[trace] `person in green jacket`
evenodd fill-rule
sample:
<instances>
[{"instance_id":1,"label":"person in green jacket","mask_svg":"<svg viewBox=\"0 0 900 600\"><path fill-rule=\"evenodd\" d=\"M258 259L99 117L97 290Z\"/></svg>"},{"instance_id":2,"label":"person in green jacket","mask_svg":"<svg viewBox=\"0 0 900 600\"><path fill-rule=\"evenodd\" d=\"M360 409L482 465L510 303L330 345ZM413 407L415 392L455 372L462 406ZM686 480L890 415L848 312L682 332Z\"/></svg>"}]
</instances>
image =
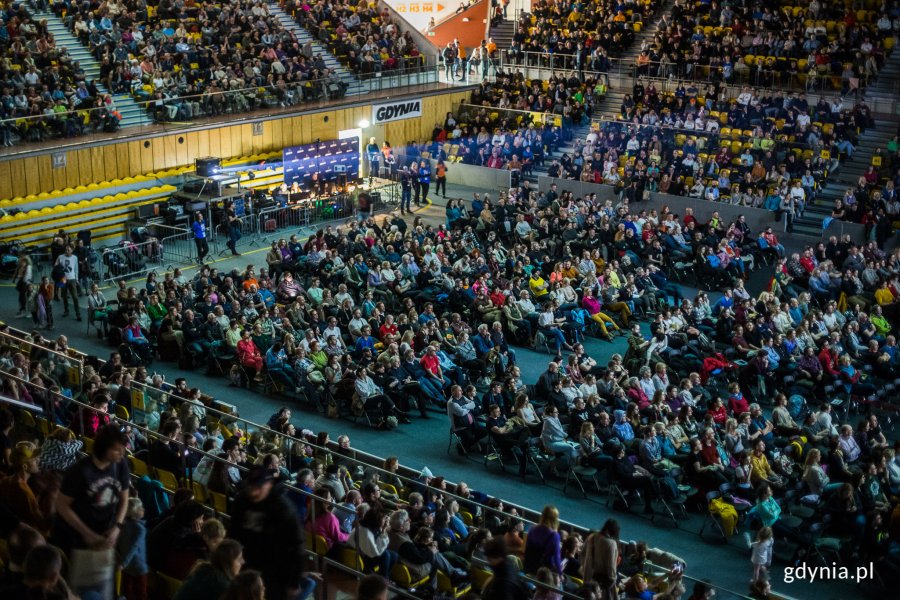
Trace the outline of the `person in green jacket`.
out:
<instances>
[{"instance_id":1,"label":"person in green jacket","mask_svg":"<svg viewBox=\"0 0 900 600\"><path fill-rule=\"evenodd\" d=\"M173 600L218 600L228 588L232 580L240 571L244 564L243 549L240 543L232 539L225 539L212 550L209 561L201 561L196 564L177 592Z\"/></svg>"}]
</instances>

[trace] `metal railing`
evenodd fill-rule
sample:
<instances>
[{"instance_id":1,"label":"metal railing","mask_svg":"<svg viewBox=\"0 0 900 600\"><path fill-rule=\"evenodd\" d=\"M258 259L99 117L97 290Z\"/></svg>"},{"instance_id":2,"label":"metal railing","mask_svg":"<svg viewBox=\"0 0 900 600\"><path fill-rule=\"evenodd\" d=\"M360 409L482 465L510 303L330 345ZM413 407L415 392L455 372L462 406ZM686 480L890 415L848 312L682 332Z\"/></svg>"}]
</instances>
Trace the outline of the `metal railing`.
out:
<instances>
[{"instance_id":1,"label":"metal railing","mask_svg":"<svg viewBox=\"0 0 900 600\"><path fill-rule=\"evenodd\" d=\"M16 348L28 359L29 364L36 361L41 363L45 374L63 387L79 387L83 380L83 373L86 355L69 348L66 352L60 352L26 339L27 333L10 328L11 331L18 331L19 336L8 333L0 333L0 346Z\"/></svg>"},{"instance_id":2,"label":"metal railing","mask_svg":"<svg viewBox=\"0 0 900 600\"><path fill-rule=\"evenodd\" d=\"M550 52L523 51L514 53L503 49L500 59L501 66L504 70L518 67L548 71L552 74L574 72L595 76L618 77L621 85L622 78L633 80L639 77L650 77L664 79L676 79L686 83L702 84L725 83L729 85L748 85L765 90L794 91L815 91L825 93L846 93L845 84L840 76L821 72L814 68L804 72L797 71L797 59L788 60L788 68L783 70L755 66L744 69L732 70L732 75L726 79L724 67L719 66L699 65L685 61L671 62L652 61L639 66L634 59L605 57L599 62L606 67L595 70L595 61L589 56L584 58L579 66L576 62L576 55ZM871 82L867 75L859 77L858 88L866 88Z\"/></svg>"},{"instance_id":3,"label":"metal railing","mask_svg":"<svg viewBox=\"0 0 900 600\"><path fill-rule=\"evenodd\" d=\"M321 78L282 86L270 85L223 91L207 91L202 94L188 95L177 94L156 98L140 84L133 91L134 100L144 109L137 113L138 122L127 129L132 136L138 128L153 127L154 131L180 130L198 120L232 120L235 115L246 115L259 118L287 112L295 107L299 110L351 101L353 97L346 96L350 83L335 78ZM7 142L14 146L54 139L67 139L103 131L114 137L116 129L110 131L103 126L121 121L114 116L118 114L114 106L93 107L70 109L49 115L18 115L0 120L0 145ZM354 78L351 84L362 94L395 94L407 88L437 81L438 61L436 57L423 56L416 59L417 65L381 71Z\"/></svg>"}]
</instances>

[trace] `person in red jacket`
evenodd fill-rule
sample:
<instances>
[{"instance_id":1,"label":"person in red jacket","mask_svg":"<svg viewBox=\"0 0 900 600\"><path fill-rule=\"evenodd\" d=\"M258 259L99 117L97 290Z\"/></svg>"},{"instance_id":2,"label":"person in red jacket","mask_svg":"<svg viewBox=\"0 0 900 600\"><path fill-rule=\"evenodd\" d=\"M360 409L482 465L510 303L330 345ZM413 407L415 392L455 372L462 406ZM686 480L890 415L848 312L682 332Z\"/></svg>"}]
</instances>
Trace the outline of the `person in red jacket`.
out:
<instances>
[{"instance_id":1,"label":"person in red jacket","mask_svg":"<svg viewBox=\"0 0 900 600\"><path fill-rule=\"evenodd\" d=\"M828 340L824 340L822 349L818 356L820 362L824 373L829 376L834 377L839 377L840 374L837 368L837 352L832 348L830 343Z\"/></svg>"}]
</instances>

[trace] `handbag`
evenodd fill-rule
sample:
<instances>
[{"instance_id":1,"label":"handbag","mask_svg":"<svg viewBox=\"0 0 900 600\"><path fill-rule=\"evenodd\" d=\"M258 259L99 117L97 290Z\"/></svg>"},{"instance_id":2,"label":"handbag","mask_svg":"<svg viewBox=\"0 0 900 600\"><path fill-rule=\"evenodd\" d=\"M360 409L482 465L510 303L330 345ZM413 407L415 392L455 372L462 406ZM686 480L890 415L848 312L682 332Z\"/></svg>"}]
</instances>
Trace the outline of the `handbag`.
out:
<instances>
[{"instance_id":1,"label":"handbag","mask_svg":"<svg viewBox=\"0 0 900 600\"><path fill-rule=\"evenodd\" d=\"M70 552L69 583L76 589L106 587L111 586L114 574L113 569L115 563L114 548L103 550L75 549Z\"/></svg>"}]
</instances>

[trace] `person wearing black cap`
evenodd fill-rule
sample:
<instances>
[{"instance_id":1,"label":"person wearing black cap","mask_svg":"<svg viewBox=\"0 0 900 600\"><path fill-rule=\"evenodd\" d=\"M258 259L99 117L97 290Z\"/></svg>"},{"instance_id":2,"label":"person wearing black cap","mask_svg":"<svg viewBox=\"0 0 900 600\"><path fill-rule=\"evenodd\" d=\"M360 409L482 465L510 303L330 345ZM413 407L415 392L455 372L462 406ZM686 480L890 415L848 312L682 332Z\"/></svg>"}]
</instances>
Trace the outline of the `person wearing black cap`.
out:
<instances>
[{"instance_id":1,"label":"person wearing black cap","mask_svg":"<svg viewBox=\"0 0 900 600\"><path fill-rule=\"evenodd\" d=\"M245 486L234 502L229 535L243 544L247 569L258 569L262 573L268 600L303 600L309 596L315 587L314 574L305 577L302 571L304 540L304 531L294 508L276 484L276 475L274 471L257 466L249 472L245 480Z\"/></svg>"}]
</instances>

